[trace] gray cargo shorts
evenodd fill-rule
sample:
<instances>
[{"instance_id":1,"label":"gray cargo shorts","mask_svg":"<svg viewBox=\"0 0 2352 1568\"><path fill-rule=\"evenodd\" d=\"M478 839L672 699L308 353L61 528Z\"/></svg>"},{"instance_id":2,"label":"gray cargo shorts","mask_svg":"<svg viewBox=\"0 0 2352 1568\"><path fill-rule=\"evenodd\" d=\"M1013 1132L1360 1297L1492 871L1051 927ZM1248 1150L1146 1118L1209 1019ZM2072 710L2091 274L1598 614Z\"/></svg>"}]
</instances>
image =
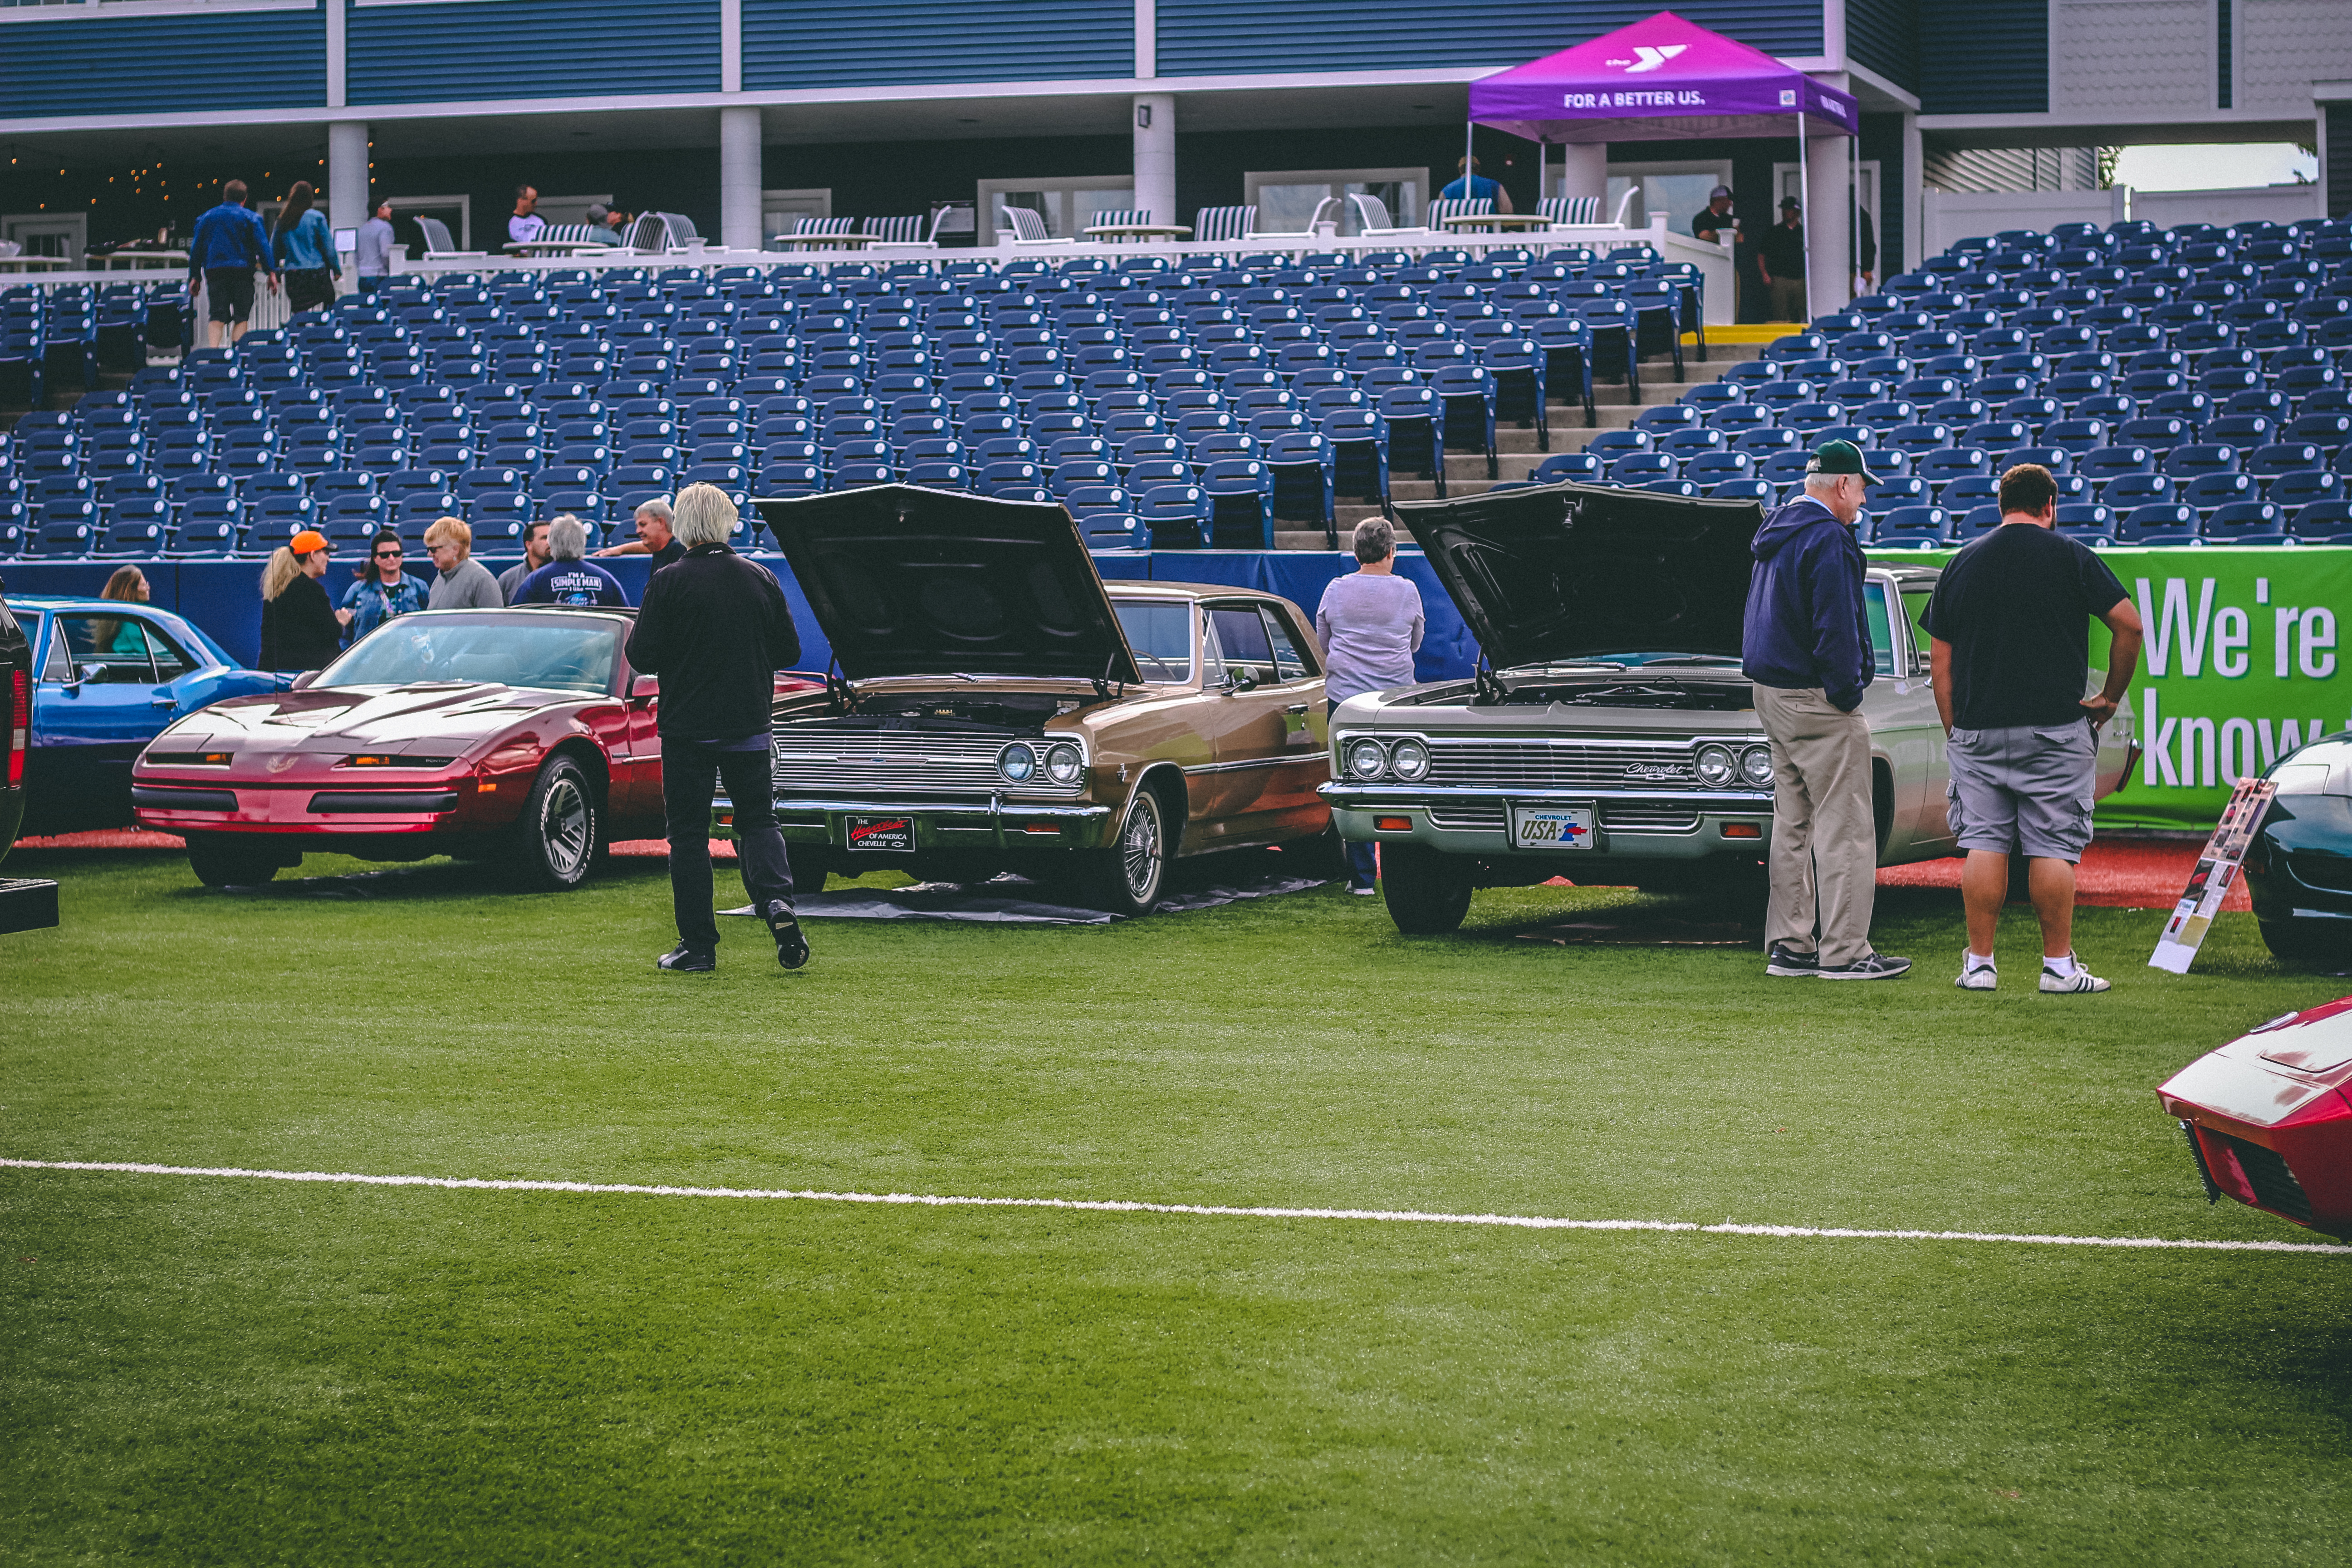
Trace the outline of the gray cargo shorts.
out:
<instances>
[{"instance_id":1,"label":"gray cargo shorts","mask_svg":"<svg viewBox=\"0 0 2352 1568\"><path fill-rule=\"evenodd\" d=\"M2092 837L2097 736L2086 721L2059 725L1950 731L1948 750L1949 773L1948 821L1961 848L2077 861Z\"/></svg>"}]
</instances>

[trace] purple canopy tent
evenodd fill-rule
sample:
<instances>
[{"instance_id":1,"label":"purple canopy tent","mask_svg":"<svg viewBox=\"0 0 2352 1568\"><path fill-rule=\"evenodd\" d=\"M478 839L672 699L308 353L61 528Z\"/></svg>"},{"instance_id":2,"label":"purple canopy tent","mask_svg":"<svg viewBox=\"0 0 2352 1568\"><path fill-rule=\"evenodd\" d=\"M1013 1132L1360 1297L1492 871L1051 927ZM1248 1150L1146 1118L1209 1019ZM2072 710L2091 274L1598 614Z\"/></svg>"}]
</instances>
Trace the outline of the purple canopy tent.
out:
<instances>
[{"instance_id":1,"label":"purple canopy tent","mask_svg":"<svg viewBox=\"0 0 2352 1568\"><path fill-rule=\"evenodd\" d=\"M1538 143L1538 198L1542 195L1541 150L1545 144L1753 137L1788 134L1792 121L1800 145L1801 203L1811 211L1803 145L1808 120L1858 138L1859 120L1856 100L1766 54L1664 11L1644 20L1545 58L1475 80L1469 87L1470 120Z\"/></svg>"}]
</instances>

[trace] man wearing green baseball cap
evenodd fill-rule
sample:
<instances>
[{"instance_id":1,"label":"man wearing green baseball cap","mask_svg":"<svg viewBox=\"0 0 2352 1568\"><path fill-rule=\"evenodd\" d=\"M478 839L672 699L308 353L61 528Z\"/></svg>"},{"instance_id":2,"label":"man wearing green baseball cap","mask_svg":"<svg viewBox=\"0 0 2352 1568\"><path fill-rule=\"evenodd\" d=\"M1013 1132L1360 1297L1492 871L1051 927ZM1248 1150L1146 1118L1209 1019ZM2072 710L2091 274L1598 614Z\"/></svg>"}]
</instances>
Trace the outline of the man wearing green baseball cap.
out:
<instances>
[{"instance_id":1,"label":"man wearing green baseball cap","mask_svg":"<svg viewBox=\"0 0 2352 1568\"><path fill-rule=\"evenodd\" d=\"M1868 940L1875 888L1876 835L1869 725L1859 709L1874 668L1863 592L1864 558L1853 529L1874 477L1853 442L1823 442L1808 464L1803 495L1773 511L1756 534L1743 636L1743 671L1753 683L1755 710L1769 740L1776 779L1767 925L1768 975L1855 980L1890 979L1908 972L1910 960L1874 952Z\"/></svg>"}]
</instances>

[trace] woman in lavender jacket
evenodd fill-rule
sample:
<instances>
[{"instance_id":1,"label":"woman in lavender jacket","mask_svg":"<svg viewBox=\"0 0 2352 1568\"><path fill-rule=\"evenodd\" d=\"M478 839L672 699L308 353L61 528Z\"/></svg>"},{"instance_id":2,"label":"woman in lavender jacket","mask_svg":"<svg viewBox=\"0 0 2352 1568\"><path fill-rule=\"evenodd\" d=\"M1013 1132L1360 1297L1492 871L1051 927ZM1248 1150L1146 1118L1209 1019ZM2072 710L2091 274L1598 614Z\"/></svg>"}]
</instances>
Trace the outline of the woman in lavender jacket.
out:
<instances>
[{"instance_id":1,"label":"woman in lavender jacket","mask_svg":"<svg viewBox=\"0 0 2352 1568\"><path fill-rule=\"evenodd\" d=\"M1410 684L1414 679L1413 655L1422 642L1425 623L1419 589L1408 579L1394 574L1395 533L1391 523L1372 518L1356 525L1352 545L1360 566L1354 574L1335 578L1326 588L1317 610L1316 629L1325 650L1327 700L1330 711L1349 696ZM1351 893L1369 896L1377 890L1375 846L1366 842L1348 845Z\"/></svg>"}]
</instances>

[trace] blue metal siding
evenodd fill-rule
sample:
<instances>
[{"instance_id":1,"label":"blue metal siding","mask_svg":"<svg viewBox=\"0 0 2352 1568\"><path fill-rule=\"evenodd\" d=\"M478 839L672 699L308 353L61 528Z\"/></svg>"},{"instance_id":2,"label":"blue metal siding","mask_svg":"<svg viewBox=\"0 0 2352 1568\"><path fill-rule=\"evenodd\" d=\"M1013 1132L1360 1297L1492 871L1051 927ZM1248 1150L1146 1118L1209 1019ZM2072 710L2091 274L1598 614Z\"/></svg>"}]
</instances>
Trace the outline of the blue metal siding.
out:
<instances>
[{"instance_id":1,"label":"blue metal siding","mask_svg":"<svg viewBox=\"0 0 2352 1568\"><path fill-rule=\"evenodd\" d=\"M1135 68L1133 0L743 0L743 87L748 90L938 82L1129 78Z\"/></svg>"},{"instance_id":2,"label":"blue metal siding","mask_svg":"<svg viewBox=\"0 0 2352 1568\"><path fill-rule=\"evenodd\" d=\"M325 103L325 14L313 10L126 17L0 26L0 119L316 106Z\"/></svg>"},{"instance_id":3,"label":"blue metal siding","mask_svg":"<svg viewBox=\"0 0 2352 1568\"><path fill-rule=\"evenodd\" d=\"M1916 92L1918 85L1918 0L1845 0L1847 47L1851 59L1904 89Z\"/></svg>"},{"instance_id":4,"label":"blue metal siding","mask_svg":"<svg viewBox=\"0 0 2352 1568\"><path fill-rule=\"evenodd\" d=\"M1924 114L2047 113L2049 106L2049 0L1922 0L1918 22L1919 93Z\"/></svg>"},{"instance_id":5,"label":"blue metal siding","mask_svg":"<svg viewBox=\"0 0 2352 1568\"><path fill-rule=\"evenodd\" d=\"M1273 5L1255 0L1159 0L1157 63L1162 76L1382 69L1465 66L1513 66L1548 55L1657 14L1659 0L1498 0L1473 7L1444 0L1286 0ZM1811 56L1822 52L1824 33L1822 0L1689 0L1670 6L1678 16L1776 56Z\"/></svg>"},{"instance_id":6,"label":"blue metal siding","mask_svg":"<svg viewBox=\"0 0 2352 1568\"><path fill-rule=\"evenodd\" d=\"M351 104L576 97L643 92L714 92L720 89L719 0L472 0L463 4L352 7L348 21L348 99Z\"/></svg>"}]
</instances>

